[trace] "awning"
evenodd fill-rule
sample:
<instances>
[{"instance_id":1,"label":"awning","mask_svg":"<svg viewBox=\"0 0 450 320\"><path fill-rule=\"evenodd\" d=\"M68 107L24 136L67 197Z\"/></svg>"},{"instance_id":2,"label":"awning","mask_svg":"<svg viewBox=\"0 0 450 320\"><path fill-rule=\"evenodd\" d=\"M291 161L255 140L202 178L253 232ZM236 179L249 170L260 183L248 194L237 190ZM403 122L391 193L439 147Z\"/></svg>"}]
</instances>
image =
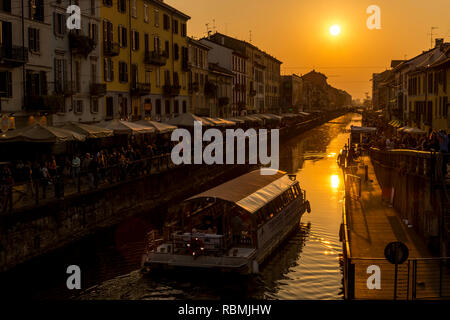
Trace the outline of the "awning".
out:
<instances>
[{"instance_id":1,"label":"awning","mask_svg":"<svg viewBox=\"0 0 450 320\"><path fill-rule=\"evenodd\" d=\"M76 132L78 133L86 136L86 138L103 138L111 136L115 135L114 134L113 130L112 130L95 125L86 124L80 123L71 122L64 124L61 128Z\"/></svg>"},{"instance_id":2,"label":"awning","mask_svg":"<svg viewBox=\"0 0 450 320\"><path fill-rule=\"evenodd\" d=\"M253 115L245 115L247 116L242 116L243 119L247 119L249 120L260 124L264 124L264 121L260 118L257 117Z\"/></svg>"},{"instance_id":3,"label":"awning","mask_svg":"<svg viewBox=\"0 0 450 320\"><path fill-rule=\"evenodd\" d=\"M178 128L177 127L173 125L171 125L164 123L154 121L146 120L141 120L134 122L136 123L144 126L148 126L154 128L157 132L161 134L171 132Z\"/></svg>"},{"instance_id":4,"label":"awning","mask_svg":"<svg viewBox=\"0 0 450 320\"><path fill-rule=\"evenodd\" d=\"M377 131L377 128L375 127L365 127L355 126L351 126L351 131L354 133L373 133Z\"/></svg>"},{"instance_id":5,"label":"awning","mask_svg":"<svg viewBox=\"0 0 450 320\"><path fill-rule=\"evenodd\" d=\"M291 180L285 172L274 170L274 175L261 175L260 170L255 170L195 196L188 199L188 201L191 200L203 198L213 198L235 203L250 213L254 213L266 204L271 201L296 183L296 181Z\"/></svg>"},{"instance_id":6,"label":"awning","mask_svg":"<svg viewBox=\"0 0 450 320\"><path fill-rule=\"evenodd\" d=\"M10 131L4 134L0 135L0 142L25 142L48 143L61 143L71 141L85 141L86 136L73 131L61 128L54 127L48 126L44 126L38 123L33 124L33 125L18 129Z\"/></svg>"},{"instance_id":7,"label":"awning","mask_svg":"<svg viewBox=\"0 0 450 320\"><path fill-rule=\"evenodd\" d=\"M397 128L401 127L401 125L400 121L396 120L393 120L389 122L389 125L395 128Z\"/></svg>"},{"instance_id":8,"label":"awning","mask_svg":"<svg viewBox=\"0 0 450 320\"><path fill-rule=\"evenodd\" d=\"M227 127L228 126L235 126L236 124L236 122L235 121L231 121L226 119L220 118L213 118L216 119L225 123Z\"/></svg>"},{"instance_id":9,"label":"awning","mask_svg":"<svg viewBox=\"0 0 450 320\"><path fill-rule=\"evenodd\" d=\"M404 133L413 134L424 134L427 133L423 130L416 128L408 128L403 130Z\"/></svg>"},{"instance_id":10,"label":"awning","mask_svg":"<svg viewBox=\"0 0 450 320\"><path fill-rule=\"evenodd\" d=\"M230 121L231 121L235 123L244 124L245 122L244 120L236 118L228 118L225 120Z\"/></svg>"},{"instance_id":11,"label":"awning","mask_svg":"<svg viewBox=\"0 0 450 320\"><path fill-rule=\"evenodd\" d=\"M203 117L201 118L207 119L205 120L211 123L215 126L225 126L229 125L223 120L217 118Z\"/></svg>"},{"instance_id":12,"label":"awning","mask_svg":"<svg viewBox=\"0 0 450 320\"><path fill-rule=\"evenodd\" d=\"M127 134L137 134L152 133L156 132L156 129L148 126L144 126L140 124L132 122L121 120L115 119L115 120L103 122L98 125L100 126L114 131L114 134L118 135Z\"/></svg>"},{"instance_id":13,"label":"awning","mask_svg":"<svg viewBox=\"0 0 450 320\"><path fill-rule=\"evenodd\" d=\"M215 125L204 118L203 118L190 113L184 113L176 117L165 122L172 125L174 125L184 127L193 127L194 125L194 121L201 121L203 126L213 126Z\"/></svg>"}]
</instances>

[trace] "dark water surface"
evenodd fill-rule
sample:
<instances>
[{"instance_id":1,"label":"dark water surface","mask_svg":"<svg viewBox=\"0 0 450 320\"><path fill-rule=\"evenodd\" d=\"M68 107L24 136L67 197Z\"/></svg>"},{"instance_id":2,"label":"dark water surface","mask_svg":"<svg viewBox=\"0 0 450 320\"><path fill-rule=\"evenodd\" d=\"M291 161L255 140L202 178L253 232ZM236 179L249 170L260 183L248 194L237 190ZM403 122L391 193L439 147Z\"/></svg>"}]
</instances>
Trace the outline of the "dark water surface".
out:
<instances>
[{"instance_id":1,"label":"dark water surface","mask_svg":"<svg viewBox=\"0 0 450 320\"><path fill-rule=\"evenodd\" d=\"M337 155L349 137L348 129L351 124L360 125L360 115L348 114L298 136L280 142L280 169L292 173L296 173L302 188L306 189L307 197L311 204L312 212L303 216L299 229L274 253L260 269L260 274L248 277L225 275L214 273L176 272L141 275L139 267L144 244L143 237L146 231L159 223L153 218L131 218L117 226L39 260L20 267L9 276L7 294L42 299L74 298L79 299L228 299L250 298L269 299L343 299L342 274L340 264L341 246L339 232L342 216L343 187L341 173L336 163ZM66 267L72 264L81 266L83 290L77 294L65 289ZM158 216L158 212L151 212L152 217Z\"/></svg>"}]
</instances>

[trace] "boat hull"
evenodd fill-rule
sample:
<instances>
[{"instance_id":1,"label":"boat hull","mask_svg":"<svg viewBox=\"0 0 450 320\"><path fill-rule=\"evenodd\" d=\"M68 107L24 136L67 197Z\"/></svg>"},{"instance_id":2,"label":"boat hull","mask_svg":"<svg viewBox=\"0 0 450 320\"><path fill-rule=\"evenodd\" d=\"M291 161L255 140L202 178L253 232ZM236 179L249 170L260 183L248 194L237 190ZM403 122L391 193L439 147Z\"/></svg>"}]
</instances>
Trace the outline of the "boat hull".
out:
<instances>
[{"instance_id":1,"label":"boat hull","mask_svg":"<svg viewBox=\"0 0 450 320\"><path fill-rule=\"evenodd\" d=\"M299 225L301 218L305 211L309 210L309 202L301 199L297 198L280 213L258 230L258 247L244 257L225 255L220 256L204 255L195 256L182 254L151 252L144 255L142 265L144 270L161 269L190 268L201 269L214 269L223 272L235 272L241 274L250 274L259 272L259 265L263 263L274 251Z\"/></svg>"}]
</instances>

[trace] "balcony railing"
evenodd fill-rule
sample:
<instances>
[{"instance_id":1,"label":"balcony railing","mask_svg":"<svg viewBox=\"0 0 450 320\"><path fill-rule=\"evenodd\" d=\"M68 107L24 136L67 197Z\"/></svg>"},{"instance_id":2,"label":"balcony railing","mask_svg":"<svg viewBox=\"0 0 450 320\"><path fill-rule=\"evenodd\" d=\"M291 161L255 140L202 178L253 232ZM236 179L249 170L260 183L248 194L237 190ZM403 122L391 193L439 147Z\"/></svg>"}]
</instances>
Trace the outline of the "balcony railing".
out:
<instances>
[{"instance_id":1,"label":"balcony railing","mask_svg":"<svg viewBox=\"0 0 450 320\"><path fill-rule=\"evenodd\" d=\"M69 32L69 44L71 49L74 54L78 54L82 55L86 57L87 56L95 49L96 45L96 41L87 36L71 32L70 34Z\"/></svg>"},{"instance_id":2,"label":"balcony railing","mask_svg":"<svg viewBox=\"0 0 450 320\"><path fill-rule=\"evenodd\" d=\"M220 97L218 100L219 107L222 107L228 105L230 101L229 97Z\"/></svg>"},{"instance_id":3,"label":"balcony railing","mask_svg":"<svg viewBox=\"0 0 450 320\"><path fill-rule=\"evenodd\" d=\"M190 83L189 86L189 93L199 92L199 83L197 82L192 82L194 83Z\"/></svg>"},{"instance_id":4,"label":"balcony railing","mask_svg":"<svg viewBox=\"0 0 450 320\"><path fill-rule=\"evenodd\" d=\"M0 64L1 64L12 67L18 67L28 62L28 48L20 46L9 46L1 45L0 43Z\"/></svg>"},{"instance_id":5,"label":"balcony railing","mask_svg":"<svg viewBox=\"0 0 450 320\"><path fill-rule=\"evenodd\" d=\"M146 50L145 55L144 63L154 65L160 66L164 66L166 64L167 60L167 54L166 52L154 51L147 51Z\"/></svg>"},{"instance_id":6,"label":"balcony railing","mask_svg":"<svg viewBox=\"0 0 450 320\"><path fill-rule=\"evenodd\" d=\"M180 93L181 86L179 85L175 85L167 84L163 86L163 92L165 96L178 96Z\"/></svg>"},{"instance_id":7,"label":"balcony railing","mask_svg":"<svg viewBox=\"0 0 450 320\"><path fill-rule=\"evenodd\" d=\"M93 96L104 96L106 93L107 87L106 89L106 84L102 83L90 83L90 94Z\"/></svg>"},{"instance_id":8,"label":"balcony railing","mask_svg":"<svg viewBox=\"0 0 450 320\"><path fill-rule=\"evenodd\" d=\"M72 81L58 81L60 82L48 83L51 86L49 87L54 89L54 93L57 95L70 96L76 93L77 92L76 88L76 83Z\"/></svg>"},{"instance_id":9,"label":"balcony railing","mask_svg":"<svg viewBox=\"0 0 450 320\"><path fill-rule=\"evenodd\" d=\"M151 84L149 83L142 83L136 82L138 83L132 83L131 86L131 94L133 95L142 96L150 94L151 90Z\"/></svg>"},{"instance_id":10,"label":"balcony railing","mask_svg":"<svg viewBox=\"0 0 450 320\"><path fill-rule=\"evenodd\" d=\"M30 94L25 96L24 102L26 110L34 111L54 113L59 112L64 109L65 99L64 95L56 95L58 94L50 95L38 95Z\"/></svg>"},{"instance_id":11,"label":"balcony railing","mask_svg":"<svg viewBox=\"0 0 450 320\"><path fill-rule=\"evenodd\" d=\"M105 57L106 56L110 56L110 57L119 55L120 51L120 47L118 43L114 42L109 42L105 41L103 48Z\"/></svg>"}]
</instances>

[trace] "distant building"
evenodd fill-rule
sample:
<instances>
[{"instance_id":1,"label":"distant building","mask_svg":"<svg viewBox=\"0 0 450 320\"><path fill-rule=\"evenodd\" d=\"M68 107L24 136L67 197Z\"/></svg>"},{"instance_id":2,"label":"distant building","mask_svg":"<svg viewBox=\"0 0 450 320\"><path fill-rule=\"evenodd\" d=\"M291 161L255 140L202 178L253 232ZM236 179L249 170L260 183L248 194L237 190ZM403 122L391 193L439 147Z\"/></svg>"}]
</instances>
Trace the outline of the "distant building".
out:
<instances>
[{"instance_id":1,"label":"distant building","mask_svg":"<svg viewBox=\"0 0 450 320\"><path fill-rule=\"evenodd\" d=\"M191 38L190 37L188 42L189 52L189 74L188 78L189 88L189 106L188 111L195 114L209 114L209 103L205 95L205 86L208 78L209 70L209 51L211 48L202 42Z\"/></svg>"},{"instance_id":2,"label":"distant building","mask_svg":"<svg viewBox=\"0 0 450 320\"><path fill-rule=\"evenodd\" d=\"M213 117L231 117L231 105L233 93L233 80L234 74L229 70L220 66L219 64L209 63L209 72L208 79L205 85L205 93L208 103L208 113L202 115Z\"/></svg>"},{"instance_id":3,"label":"distant building","mask_svg":"<svg viewBox=\"0 0 450 320\"><path fill-rule=\"evenodd\" d=\"M282 113L289 113L303 111L302 94L303 96L303 82L301 77L297 75L293 74L294 75L286 75L281 77L281 109Z\"/></svg>"}]
</instances>

